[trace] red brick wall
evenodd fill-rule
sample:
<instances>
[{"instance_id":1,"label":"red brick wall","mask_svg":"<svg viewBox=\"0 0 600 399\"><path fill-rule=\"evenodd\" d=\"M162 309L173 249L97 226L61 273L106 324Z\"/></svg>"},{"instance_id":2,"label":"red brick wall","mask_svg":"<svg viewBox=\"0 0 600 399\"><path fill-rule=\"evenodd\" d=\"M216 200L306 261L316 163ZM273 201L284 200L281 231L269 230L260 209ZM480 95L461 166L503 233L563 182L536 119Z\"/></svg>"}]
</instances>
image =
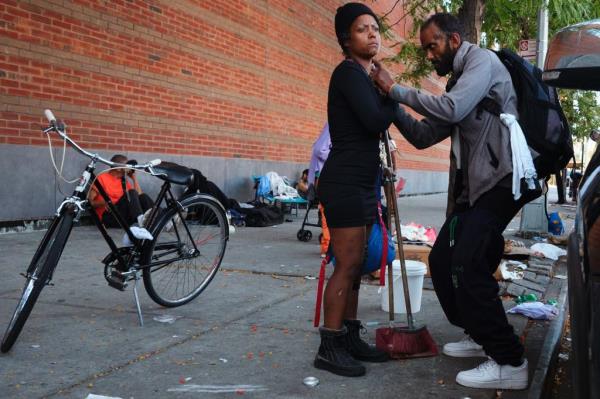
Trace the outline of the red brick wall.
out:
<instances>
[{"instance_id":1,"label":"red brick wall","mask_svg":"<svg viewBox=\"0 0 600 399\"><path fill-rule=\"evenodd\" d=\"M0 144L46 145L40 131L43 109L50 108L71 127L71 136L85 148L98 150L135 151L297 162L308 162L310 149L326 118L327 85L331 71L341 59L332 24L335 9L344 1L274 0L122 0L108 1L86 0L3 0L0 4ZM425 151L417 151L399 138L403 155L401 168L437 171L447 171L448 142ZM395 1L377 1L373 6L379 14L386 12ZM424 89L439 93L441 83L432 79L423 82ZM403 16L400 6L389 17L393 21ZM396 34L399 38L406 28L399 25ZM388 48L382 54L392 54Z\"/></svg>"}]
</instances>

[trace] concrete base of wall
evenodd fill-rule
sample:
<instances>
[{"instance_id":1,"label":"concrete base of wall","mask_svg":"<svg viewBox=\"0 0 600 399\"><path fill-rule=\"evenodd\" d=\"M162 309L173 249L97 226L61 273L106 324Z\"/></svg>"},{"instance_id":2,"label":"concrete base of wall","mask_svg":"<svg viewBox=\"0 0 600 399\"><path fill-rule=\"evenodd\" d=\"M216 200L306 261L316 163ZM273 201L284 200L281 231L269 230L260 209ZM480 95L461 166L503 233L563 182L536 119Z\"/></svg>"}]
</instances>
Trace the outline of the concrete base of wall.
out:
<instances>
[{"instance_id":1,"label":"concrete base of wall","mask_svg":"<svg viewBox=\"0 0 600 399\"><path fill-rule=\"evenodd\" d=\"M43 219L51 216L65 196L71 194L76 184L67 184L57 177L50 159L50 154L47 148L15 145L0 145L0 169L3 173L0 177L0 221ZM122 154L143 163L154 158L177 163L200 170L207 178L219 186L227 195L240 201L248 201L254 198L254 185L251 175L262 175L269 171L274 171L293 180L297 180L306 165L300 163L267 161L233 158L184 156L130 152ZM401 170L400 175L408 180L402 195L409 195L442 192L447 190L447 173L409 170ZM89 160L68 147L66 154L62 174L68 179L73 180L79 177ZM156 196L163 181L154 177L141 174L139 180L143 190L152 197ZM53 154L59 168L62 157L62 146L54 147ZM114 154L100 151L99 155L108 159ZM183 187L176 187L178 193L183 191ZM98 167L98 171L105 169L103 165Z\"/></svg>"}]
</instances>

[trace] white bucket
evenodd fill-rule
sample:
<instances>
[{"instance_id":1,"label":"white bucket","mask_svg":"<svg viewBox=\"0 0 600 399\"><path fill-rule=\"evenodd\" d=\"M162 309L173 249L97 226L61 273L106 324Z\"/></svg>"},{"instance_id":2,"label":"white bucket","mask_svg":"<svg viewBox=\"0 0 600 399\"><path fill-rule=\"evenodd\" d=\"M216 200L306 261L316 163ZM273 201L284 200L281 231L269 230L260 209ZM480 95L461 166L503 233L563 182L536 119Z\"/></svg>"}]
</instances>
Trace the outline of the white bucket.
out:
<instances>
[{"instance_id":1,"label":"white bucket","mask_svg":"<svg viewBox=\"0 0 600 399\"><path fill-rule=\"evenodd\" d=\"M420 312L424 276L428 268L424 263L412 260L405 260L411 307L412 313ZM404 291L402 282L400 260L393 260L393 273L394 313L406 314L406 308L404 296ZM385 275L385 286L380 287L379 291L381 295L381 306L383 311L389 312L389 297L387 288L388 280L387 274L388 270L386 266Z\"/></svg>"}]
</instances>

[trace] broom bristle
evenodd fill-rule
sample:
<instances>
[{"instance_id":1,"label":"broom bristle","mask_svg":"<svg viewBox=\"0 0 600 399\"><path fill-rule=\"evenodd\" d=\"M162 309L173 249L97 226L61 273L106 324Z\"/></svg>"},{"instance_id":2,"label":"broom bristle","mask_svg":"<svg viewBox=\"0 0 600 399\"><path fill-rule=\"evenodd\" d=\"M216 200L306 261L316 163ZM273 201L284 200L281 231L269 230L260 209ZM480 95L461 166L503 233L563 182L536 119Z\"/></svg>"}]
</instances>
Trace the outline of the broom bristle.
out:
<instances>
[{"instance_id":1,"label":"broom bristle","mask_svg":"<svg viewBox=\"0 0 600 399\"><path fill-rule=\"evenodd\" d=\"M429 333L425 327L411 330L406 328L384 328L376 330L376 340L378 348L389 353L391 357L396 358L419 357L436 356L438 352L437 346Z\"/></svg>"}]
</instances>

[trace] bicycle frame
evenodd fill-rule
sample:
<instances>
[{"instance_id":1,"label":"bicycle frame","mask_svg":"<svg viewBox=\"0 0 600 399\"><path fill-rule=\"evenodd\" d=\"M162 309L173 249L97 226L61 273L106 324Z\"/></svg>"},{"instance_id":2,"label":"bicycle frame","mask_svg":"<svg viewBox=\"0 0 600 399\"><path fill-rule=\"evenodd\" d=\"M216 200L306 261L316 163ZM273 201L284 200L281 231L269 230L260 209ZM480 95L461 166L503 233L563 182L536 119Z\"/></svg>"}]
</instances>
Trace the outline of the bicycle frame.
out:
<instances>
[{"instance_id":1,"label":"bicycle frame","mask_svg":"<svg viewBox=\"0 0 600 399\"><path fill-rule=\"evenodd\" d=\"M76 212L74 220L78 221L82 210L89 209L91 217L110 249L111 253L115 256L122 271L127 272L130 268L131 260L142 253L145 241L135 237L125 219L119 212L98 180L95 173L96 165L99 161L110 166L135 168L140 170L149 169L151 174L155 175L151 169L156 161L143 165L127 165L117 164L102 158L96 154L89 153L80 147L66 135L58 122L54 122L51 126L43 130L46 134L52 131L56 132L78 152L92 159L84 170L78 184L70 197L65 198L56 211L56 216L60 215L64 207L72 204L72 210ZM108 210L114 216L121 227L126 233L133 245L126 262L118 247L95 211L87 198L92 182L106 203ZM164 200L168 208L175 207L179 216L183 222L182 205L176 200L171 191L171 184L166 180L160 190L148 219L149 227L158 215L159 206ZM193 254L163 261L153 262L146 265L134 265L135 270L141 270L149 267L165 265L177 260L196 256L200 252L194 240L190 240L193 245ZM159 243L159 249L173 249L172 253L178 249L177 244L181 239L179 231L175 227L175 233L177 237L177 242L169 243ZM187 234L191 239L191 234L187 225L184 221L182 224Z\"/></svg>"}]
</instances>

